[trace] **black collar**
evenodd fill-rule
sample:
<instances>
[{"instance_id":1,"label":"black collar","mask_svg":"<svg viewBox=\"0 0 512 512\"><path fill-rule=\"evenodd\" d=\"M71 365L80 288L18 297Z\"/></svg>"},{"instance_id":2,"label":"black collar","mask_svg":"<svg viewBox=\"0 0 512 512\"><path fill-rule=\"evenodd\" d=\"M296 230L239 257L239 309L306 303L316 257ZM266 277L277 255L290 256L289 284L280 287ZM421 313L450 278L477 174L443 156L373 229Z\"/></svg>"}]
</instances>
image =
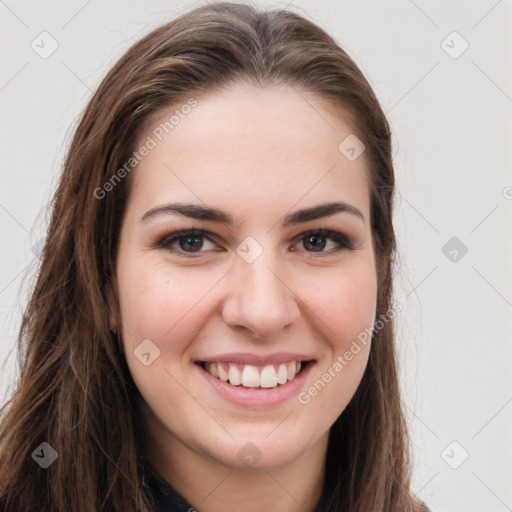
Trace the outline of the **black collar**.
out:
<instances>
[{"instance_id":1,"label":"black collar","mask_svg":"<svg viewBox=\"0 0 512 512\"><path fill-rule=\"evenodd\" d=\"M155 512L198 512L195 508L190 505L176 490L157 473L146 458L139 454L138 463L142 475L143 485L146 492L150 497L153 502L155 508Z\"/></svg>"}]
</instances>

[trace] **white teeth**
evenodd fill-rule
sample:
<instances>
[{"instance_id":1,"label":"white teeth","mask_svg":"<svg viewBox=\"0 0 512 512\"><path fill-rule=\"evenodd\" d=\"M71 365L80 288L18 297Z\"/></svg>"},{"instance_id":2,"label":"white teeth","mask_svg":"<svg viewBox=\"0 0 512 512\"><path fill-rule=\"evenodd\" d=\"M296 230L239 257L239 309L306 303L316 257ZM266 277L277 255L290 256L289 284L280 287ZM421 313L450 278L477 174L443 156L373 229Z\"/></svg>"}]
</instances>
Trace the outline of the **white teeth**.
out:
<instances>
[{"instance_id":1,"label":"white teeth","mask_svg":"<svg viewBox=\"0 0 512 512\"><path fill-rule=\"evenodd\" d=\"M267 365L261 369L261 374L258 367L251 365L244 365L241 372L237 364L231 363L228 364L228 371L222 363L213 362L205 364L205 369L214 377L219 379L224 382L228 382L232 385L237 386L241 385L245 387L258 388L274 388L279 384L283 385L290 380L293 380L300 371L302 366L301 362L296 361L292 361L288 363L282 363L277 366L271 365Z\"/></svg>"},{"instance_id":2,"label":"white teeth","mask_svg":"<svg viewBox=\"0 0 512 512\"><path fill-rule=\"evenodd\" d=\"M268 365L263 368L261 373L260 380L260 386L264 388L272 388L276 386L278 382L277 379L277 374L273 365Z\"/></svg>"},{"instance_id":3,"label":"white teeth","mask_svg":"<svg viewBox=\"0 0 512 512\"><path fill-rule=\"evenodd\" d=\"M288 379L288 375L287 366L284 364L280 364L279 367L277 374L277 382L280 384L284 384L286 383Z\"/></svg>"},{"instance_id":4,"label":"white teeth","mask_svg":"<svg viewBox=\"0 0 512 512\"><path fill-rule=\"evenodd\" d=\"M242 380L240 372L236 365L230 363L229 368L229 380L231 384L236 386L241 384Z\"/></svg>"},{"instance_id":5,"label":"white teeth","mask_svg":"<svg viewBox=\"0 0 512 512\"><path fill-rule=\"evenodd\" d=\"M217 363L211 363L208 368L210 372L214 377L219 378L219 372Z\"/></svg>"},{"instance_id":6,"label":"white teeth","mask_svg":"<svg viewBox=\"0 0 512 512\"><path fill-rule=\"evenodd\" d=\"M218 367L219 378L224 382L227 382L229 378L229 376L227 372L225 370L222 365L214 363L212 364L215 365Z\"/></svg>"},{"instance_id":7,"label":"white teeth","mask_svg":"<svg viewBox=\"0 0 512 512\"><path fill-rule=\"evenodd\" d=\"M290 362L288 365L288 380L291 380L295 377L296 373L296 363L294 362Z\"/></svg>"},{"instance_id":8,"label":"white teeth","mask_svg":"<svg viewBox=\"0 0 512 512\"><path fill-rule=\"evenodd\" d=\"M243 386L248 387L260 387L260 378L258 370L255 366L247 365L243 368L242 377L241 383L242 381ZM233 383L230 378L230 383L234 384Z\"/></svg>"}]
</instances>

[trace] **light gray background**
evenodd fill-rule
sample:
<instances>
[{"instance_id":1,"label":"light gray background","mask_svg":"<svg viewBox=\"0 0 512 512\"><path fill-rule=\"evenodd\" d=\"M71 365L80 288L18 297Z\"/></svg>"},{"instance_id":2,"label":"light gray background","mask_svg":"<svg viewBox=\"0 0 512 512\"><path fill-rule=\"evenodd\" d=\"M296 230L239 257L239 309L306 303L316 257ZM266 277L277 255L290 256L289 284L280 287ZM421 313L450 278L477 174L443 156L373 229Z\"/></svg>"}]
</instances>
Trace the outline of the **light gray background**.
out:
<instances>
[{"instance_id":1,"label":"light gray background","mask_svg":"<svg viewBox=\"0 0 512 512\"><path fill-rule=\"evenodd\" d=\"M294 1L289 3L260 1L257 6L288 7L309 17L329 31L358 63L374 88L391 123L395 138L395 160L398 188L395 218L401 262L396 278L396 297L404 306L397 323L404 405L409 417L414 446L413 490L435 511L512 512L512 350L511 346L512 278L512 223L511 124L512 102L512 0L460 1ZM203 2L179 1L122 1L74 0L65 2L0 0L0 148L1 160L0 201L0 302L2 325L0 362L5 364L0 380L1 403L8 397L16 371L15 336L37 262L37 250L47 222L43 211L52 193L69 138L80 113L107 70L133 42L163 22ZM41 47L44 30L60 45L53 54L44 60L30 47L33 41ZM459 245L441 250L453 236ZM460 241L467 247L467 254L460 252ZM470 47L459 56L466 40Z\"/></svg>"}]
</instances>

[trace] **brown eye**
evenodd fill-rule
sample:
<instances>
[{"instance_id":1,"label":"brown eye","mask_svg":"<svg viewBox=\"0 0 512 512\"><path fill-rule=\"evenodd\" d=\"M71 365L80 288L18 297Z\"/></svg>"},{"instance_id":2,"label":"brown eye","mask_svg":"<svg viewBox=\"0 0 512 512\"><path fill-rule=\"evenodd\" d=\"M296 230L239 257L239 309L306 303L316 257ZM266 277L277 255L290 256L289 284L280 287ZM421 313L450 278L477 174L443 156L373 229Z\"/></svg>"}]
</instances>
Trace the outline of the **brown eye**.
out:
<instances>
[{"instance_id":1,"label":"brown eye","mask_svg":"<svg viewBox=\"0 0 512 512\"><path fill-rule=\"evenodd\" d=\"M188 235L178 239L180 248L184 250L190 249L194 252L196 252L202 247L203 243L200 236L194 235Z\"/></svg>"},{"instance_id":2,"label":"brown eye","mask_svg":"<svg viewBox=\"0 0 512 512\"><path fill-rule=\"evenodd\" d=\"M201 230L191 230L187 231L184 231L172 233L165 236L157 243L157 247L173 252L178 253L186 257L194 257L193 254L196 253L200 254L203 247L206 240L214 245L210 238L206 236L205 232ZM173 247L177 242L179 247Z\"/></svg>"},{"instance_id":3,"label":"brown eye","mask_svg":"<svg viewBox=\"0 0 512 512\"><path fill-rule=\"evenodd\" d=\"M203 230L187 230L168 234L157 242L156 247L160 248L185 257L197 257L208 250L203 251L205 242L211 243L214 249L216 245L212 240L214 235ZM320 256L327 256L342 250L352 250L352 243L347 237L335 231L321 229L301 234L299 239L307 253L315 253ZM333 243L333 247L328 246Z\"/></svg>"},{"instance_id":4,"label":"brown eye","mask_svg":"<svg viewBox=\"0 0 512 512\"><path fill-rule=\"evenodd\" d=\"M321 252L325 248L326 244L326 236L311 235L313 236L308 236L304 238L304 246L309 250L316 252Z\"/></svg>"},{"instance_id":5,"label":"brown eye","mask_svg":"<svg viewBox=\"0 0 512 512\"><path fill-rule=\"evenodd\" d=\"M348 250L352 250L352 245L349 239L340 233L329 230L317 230L309 232L302 236L301 241L308 252L318 253L322 255L325 254L330 254L344 249ZM324 250L328 244L328 240L334 243L334 247L328 250Z\"/></svg>"}]
</instances>

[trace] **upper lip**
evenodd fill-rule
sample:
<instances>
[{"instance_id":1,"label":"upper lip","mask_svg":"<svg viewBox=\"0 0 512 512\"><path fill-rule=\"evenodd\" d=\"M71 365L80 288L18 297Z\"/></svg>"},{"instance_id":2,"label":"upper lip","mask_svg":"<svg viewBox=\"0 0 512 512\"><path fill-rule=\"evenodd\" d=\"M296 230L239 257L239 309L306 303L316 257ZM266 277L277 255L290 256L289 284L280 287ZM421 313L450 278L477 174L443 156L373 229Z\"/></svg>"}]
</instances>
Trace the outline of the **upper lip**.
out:
<instances>
[{"instance_id":1,"label":"upper lip","mask_svg":"<svg viewBox=\"0 0 512 512\"><path fill-rule=\"evenodd\" d=\"M226 353L197 359L196 358L195 363L206 362L231 362L246 365L251 365L262 366L272 364L278 364L293 361L305 362L314 360L314 357L309 355L293 353L276 353L265 356L247 353Z\"/></svg>"}]
</instances>

